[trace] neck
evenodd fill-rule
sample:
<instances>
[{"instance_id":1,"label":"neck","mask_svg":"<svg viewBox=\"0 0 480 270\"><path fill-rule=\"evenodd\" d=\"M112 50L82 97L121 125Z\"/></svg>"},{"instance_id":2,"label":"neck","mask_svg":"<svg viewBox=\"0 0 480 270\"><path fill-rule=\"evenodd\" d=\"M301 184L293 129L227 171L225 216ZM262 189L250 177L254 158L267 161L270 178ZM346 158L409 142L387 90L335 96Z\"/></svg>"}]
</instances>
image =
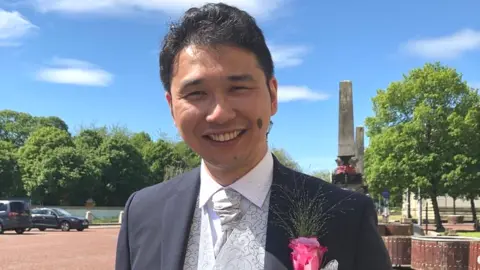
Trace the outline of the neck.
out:
<instances>
[{"instance_id":1,"label":"neck","mask_svg":"<svg viewBox=\"0 0 480 270\"><path fill-rule=\"evenodd\" d=\"M268 150L268 146L263 148L263 150L258 152L258 154L247 160L244 163L234 167L223 167L217 166L206 161L204 161L204 165L207 171L214 180L218 183L223 186L228 186L232 184L245 175L258 165L264 157Z\"/></svg>"}]
</instances>

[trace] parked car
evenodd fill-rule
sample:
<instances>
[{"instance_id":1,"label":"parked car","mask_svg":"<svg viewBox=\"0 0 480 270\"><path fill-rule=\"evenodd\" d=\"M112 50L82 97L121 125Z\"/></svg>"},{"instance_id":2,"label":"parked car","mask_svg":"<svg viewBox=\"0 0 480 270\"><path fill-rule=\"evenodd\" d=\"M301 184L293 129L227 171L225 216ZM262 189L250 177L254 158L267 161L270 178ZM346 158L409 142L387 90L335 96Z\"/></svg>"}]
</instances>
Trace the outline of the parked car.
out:
<instances>
[{"instance_id":1,"label":"parked car","mask_svg":"<svg viewBox=\"0 0 480 270\"><path fill-rule=\"evenodd\" d=\"M23 200L0 200L0 234L3 234L4 231L14 230L18 234L23 234L27 229L31 228L32 224L32 219L30 210L30 206L28 202Z\"/></svg>"},{"instance_id":2,"label":"parked car","mask_svg":"<svg viewBox=\"0 0 480 270\"><path fill-rule=\"evenodd\" d=\"M75 229L78 231L82 231L89 227L89 223L87 219L80 217L73 216L72 214L63 209L59 208L36 208L31 210L33 223L32 228L36 228L40 230L40 231L44 231L48 228L55 229L60 229L63 231L70 231L70 229Z\"/></svg>"}]
</instances>

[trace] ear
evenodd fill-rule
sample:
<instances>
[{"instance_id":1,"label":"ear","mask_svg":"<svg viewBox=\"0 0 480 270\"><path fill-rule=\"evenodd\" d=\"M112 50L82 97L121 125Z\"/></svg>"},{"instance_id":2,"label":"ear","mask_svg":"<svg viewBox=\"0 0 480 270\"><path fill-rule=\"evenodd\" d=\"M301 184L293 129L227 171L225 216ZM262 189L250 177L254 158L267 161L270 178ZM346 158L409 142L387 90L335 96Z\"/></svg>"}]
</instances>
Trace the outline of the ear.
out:
<instances>
[{"instance_id":1,"label":"ear","mask_svg":"<svg viewBox=\"0 0 480 270\"><path fill-rule=\"evenodd\" d=\"M173 112L173 107L172 96L170 92L165 92L165 97L169 106L172 117L174 121L175 124L175 118Z\"/></svg>"},{"instance_id":2,"label":"ear","mask_svg":"<svg viewBox=\"0 0 480 270\"><path fill-rule=\"evenodd\" d=\"M277 93L278 89L278 82L274 75L273 75L268 84L269 85L271 101L271 116L275 115L278 109L278 97Z\"/></svg>"}]
</instances>

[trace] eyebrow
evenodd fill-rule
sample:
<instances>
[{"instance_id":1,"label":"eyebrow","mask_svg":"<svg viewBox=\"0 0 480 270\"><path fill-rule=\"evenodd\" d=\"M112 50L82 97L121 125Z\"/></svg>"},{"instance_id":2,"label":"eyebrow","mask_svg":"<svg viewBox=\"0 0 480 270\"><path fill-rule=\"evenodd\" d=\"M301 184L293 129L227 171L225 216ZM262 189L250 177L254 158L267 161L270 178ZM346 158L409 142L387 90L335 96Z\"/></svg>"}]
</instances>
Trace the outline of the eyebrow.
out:
<instances>
[{"instance_id":1,"label":"eyebrow","mask_svg":"<svg viewBox=\"0 0 480 270\"><path fill-rule=\"evenodd\" d=\"M181 84L181 85L180 89L184 89L188 87L193 86L200 85L202 83L203 79L190 79L183 81Z\"/></svg>"},{"instance_id":2,"label":"eyebrow","mask_svg":"<svg viewBox=\"0 0 480 270\"><path fill-rule=\"evenodd\" d=\"M255 81L252 75L248 74L241 74L237 75L233 75L227 76L227 78L229 81L236 82L240 82ZM181 89L184 89L191 86L196 86L202 84L204 81L204 79L188 79L184 81L183 81L181 85Z\"/></svg>"},{"instance_id":3,"label":"eyebrow","mask_svg":"<svg viewBox=\"0 0 480 270\"><path fill-rule=\"evenodd\" d=\"M228 80L230 81L237 82L254 81L254 79L252 75L248 74L243 74L239 75L232 75L227 77Z\"/></svg>"}]
</instances>

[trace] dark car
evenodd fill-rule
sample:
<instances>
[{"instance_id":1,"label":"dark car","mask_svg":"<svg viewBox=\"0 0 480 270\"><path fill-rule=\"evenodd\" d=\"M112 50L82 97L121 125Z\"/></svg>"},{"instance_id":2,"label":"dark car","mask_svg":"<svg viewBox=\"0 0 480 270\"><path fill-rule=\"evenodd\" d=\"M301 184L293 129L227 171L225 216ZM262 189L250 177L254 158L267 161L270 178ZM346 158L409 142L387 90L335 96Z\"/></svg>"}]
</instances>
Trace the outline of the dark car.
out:
<instances>
[{"instance_id":1,"label":"dark car","mask_svg":"<svg viewBox=\"0 0 480 270\"><path fill-rule=\"evenodd\" d=\"M78 231L82 231L89 227L89 223L87 219L80 217L73 216L73 215L63 209L59 208L36 208L31 210L33 224L32 228L37 228L41 231L45 231L47 228L56 229L60 229L63 231L68 231L71 229L75 229Z\"/></svg>"},{"instance_id":2,"label":"dark car","mask_svg":"<svg viewBox=\"0 0 480 270\"><path fill-rule=\"evenodd\" d=\"M29 202L22 200L0 200L0 234L3 234L4 231L14 230L18 234L22 234L28 229L32 226L32 219L30 211L30 206Z\"/></svg>"}]
</instances>

